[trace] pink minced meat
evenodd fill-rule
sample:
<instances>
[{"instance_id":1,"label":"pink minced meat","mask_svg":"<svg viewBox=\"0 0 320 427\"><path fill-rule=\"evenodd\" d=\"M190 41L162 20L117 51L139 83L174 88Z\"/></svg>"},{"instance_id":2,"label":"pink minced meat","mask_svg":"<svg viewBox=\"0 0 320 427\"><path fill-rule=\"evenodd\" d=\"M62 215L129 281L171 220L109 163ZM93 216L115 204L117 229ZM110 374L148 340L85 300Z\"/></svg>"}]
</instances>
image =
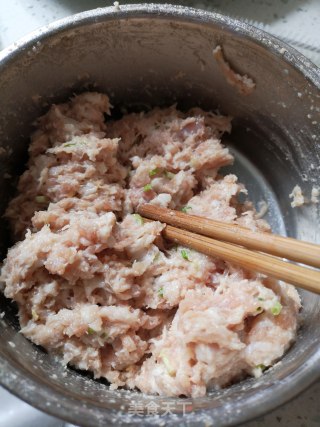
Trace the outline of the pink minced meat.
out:
<instances>
[{"instance_id":1,"label":"pink minced meat","mask_svg":"<svg viewBox=\"0 0 320 427\"><path fill-rule=\"evenodd\" d=\"M254 91L256 86L252 79L246 75L241 75L234 71L226 60L224 56L222 48L218 45L213 51L213 55L220 69L226 80L231 86L235 87L238 92L242 95L250 95Z\"/></svg>"},{"instance_id":2,"label":"pink minced meat","mask_svg":"<svg viewBox=\"0 0 320 427\"><path fill-rule=\"evenodd\" d=\"M64 363L93 372L96 378L103 377L110 381L112 387L139 388L142 392L171 396L204 396L208 388L223 387L248 375L259 375L281 357L295 339L300 301L296 290L289 285L281 284L228 263L179 246L174 247L161 239L162 223L148 223L134 213L137 206L144 202L186 211L193 214L241 225L257 231L269 231L268 223L259 219L250 201L239 204L238 195L247 192L235 175L219 176L219 168L232 163L233 159L227 148L220 143L222 134L231 130L230 118L196 109L183 114L174 107L127 115L116 121L105 121L105 114L110 114L110 102L105 94L85 93L64 104L54 106L36 122L37 129L31 138L29 166L20 179L17 196L10 202L6 214L12 225L13 234L18 241L9 251L1 272L5 295L17 302L22 333L35 343L60 356Z\"/></svg>"}]
</instances>

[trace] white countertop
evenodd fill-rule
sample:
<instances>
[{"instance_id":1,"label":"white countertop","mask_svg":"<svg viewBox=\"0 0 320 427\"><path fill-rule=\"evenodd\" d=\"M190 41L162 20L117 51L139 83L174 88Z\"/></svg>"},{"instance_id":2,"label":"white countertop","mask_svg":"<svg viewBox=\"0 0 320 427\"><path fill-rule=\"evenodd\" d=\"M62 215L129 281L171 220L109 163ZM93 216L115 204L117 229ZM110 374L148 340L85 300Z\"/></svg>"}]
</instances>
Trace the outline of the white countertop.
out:
<instances>
[{"instance_id":1,"label":"white countertop","mask_svg":"<svg viewBox=\"0 0 320 427\"><path fill-rule=\"evenodd\" d=\"M171 3L188 4L196 7L214 10L245 20L269 32L291 44L312 60L316 65L320 66L320 0L209 0L177 1L171 0ZM113 1L89 0L0 0L0 50L27 33L41 26L68 15L97 7L112 5ZM246 427L320 427L320 382L318 382L297 398L289 403L263 417L242 426ZM68 427L65 423L59 420L48 416L27 405L0 388L0 427Z\"/></svg>"}]
</instances>

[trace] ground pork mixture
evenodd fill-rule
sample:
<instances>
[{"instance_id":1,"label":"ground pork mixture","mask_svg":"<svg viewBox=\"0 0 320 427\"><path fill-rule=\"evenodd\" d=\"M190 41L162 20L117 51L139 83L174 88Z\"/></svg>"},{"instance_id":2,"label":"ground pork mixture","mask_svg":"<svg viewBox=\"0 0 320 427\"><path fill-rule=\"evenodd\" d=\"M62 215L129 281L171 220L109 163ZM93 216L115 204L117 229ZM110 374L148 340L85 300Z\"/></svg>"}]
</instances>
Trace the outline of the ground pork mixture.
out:
<instances>
[{"instance_id":1,"label":"ground pork mixture","mask_svg":"<svg viewBox=\"0 0 320 427\"><path fill-rule=\"evenodd\" d=\"M220 176L218 169L233 162L233 157L221 143L222 134L231 130L230 118L195 108L183 114L174 107L127 115L117 120L106 119L111 107L107 96L99 93L83 93L64 104L52 106L36 123L37 129L31 138L28 167L20 178L17 195L10 203L6 213L18 242L9 251L0 275L5 295L17 302L22 333L33 342L60 356L65 364L93 372L95 378L105 377L113 387L139 388L142 392L170 396L203 396L208 388L223 387L248 375L259 375L281 357L295 338L300 300L294 287L244 270L235 265L166 242L161 238L162 224L158 222L145 222L135 211L139 204L146 202L263 231L269 230L268 224L259 218L250 202L240 204L237 195L247 192L234 175Z\"/></svg>"}]
</instances>

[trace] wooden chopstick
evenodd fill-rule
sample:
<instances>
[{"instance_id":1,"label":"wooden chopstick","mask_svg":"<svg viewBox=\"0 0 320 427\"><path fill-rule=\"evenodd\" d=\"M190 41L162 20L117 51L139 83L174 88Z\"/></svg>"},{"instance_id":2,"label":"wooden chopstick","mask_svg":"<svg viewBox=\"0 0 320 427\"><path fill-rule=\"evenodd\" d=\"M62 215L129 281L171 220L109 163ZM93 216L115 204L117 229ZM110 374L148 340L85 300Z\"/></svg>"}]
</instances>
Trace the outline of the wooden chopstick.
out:
<instances>
[{"instance_id":1,"label":"wooden chopstick","mask_svg":"<svg viewBox=\"0 0 320 427\"><path fill-rule=\"evenodd\" d=\"M320 272L290 263L269 255L249 250L239 246L199 235L167 225L163 233L164 237L210 256L219 257L230 262L233 262L246 269L265 274L272 277L295 285L302 288L316 293L320 293Z\"/></svg>"},{"instance_id":2,"label":"wooden chopstick","mask_svg":"<svg viewBox=\"0 0 320 427\"><path fill-rule=\"evenodd\" d=\"M193 233L186 230L167 225L163 232L164 237L203 253L210 256L219 257L227 261L235 263L246 269L265 274L277 279L290 283L302 288L316 293L320 293L320 272L287 262L270 255L250 250L240 246L230 243L222 242L203 235ZM174 223L176 217L188 217L187 226L196 221L202 218L150 205L144 205L139 207L138 212L148 218L168 223L165 219L169 214L170 223ZM257 233L261 240L267 233ZM202 226L202 234L205 233L205 226ZM315 247L319 249L318 245L311 245ZM295 242L295 238L289 240ZM242 230L245 230L242 226Z\"/></svg>"},{"instance_id":3,"label":"wooden chopstick","mask_svg":"<svg viewBox=\"0 0 320 427\"><path fill-rule=\"evenodd\" d=\"M255 232L243 227L236 225L217 221L197 216L186 214L182 212L146 204L139 207L138 211L141 215L151 219L160 221L170 225L220 240L246 247L247 248L277 256L308 265L320 268L320 245L310 243L265 232Z\"/></svg>"}]
</instances>

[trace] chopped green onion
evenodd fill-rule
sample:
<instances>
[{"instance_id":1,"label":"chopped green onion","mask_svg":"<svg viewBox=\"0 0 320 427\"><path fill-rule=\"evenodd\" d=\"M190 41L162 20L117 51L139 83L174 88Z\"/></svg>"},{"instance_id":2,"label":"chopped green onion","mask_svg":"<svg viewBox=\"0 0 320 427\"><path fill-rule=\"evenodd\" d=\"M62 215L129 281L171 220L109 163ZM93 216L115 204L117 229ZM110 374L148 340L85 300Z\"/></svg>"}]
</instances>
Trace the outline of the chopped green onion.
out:
<instances>
[{"instance_id":1,"label":"chopped green onion","mask_svg":"<svg viewBox=\"0 0 320 427\"><path fill-rule=\"evenodd\" d=\"M159 252L156 254L155 255L153 259L153 262L155 262L159 260L160 256L160 252Z\"/></svg>"},{"instance_id":2,"label":"chopped green onion","mask_svg":"<svg viewBox=\"0 0 320 427\"><path fill-rule=\"evenodd\" d=\"M159 172L160 174L160 169L158 168L156 168L149 171L149 176L152 177L158 174Z\"/></svg>"},{"instance_id":3,"label":"chopped green onion","mask_svg":"<svg viewBox=\"0 0 320 427\"><path fill-rule=\"evenodd\" d=\"M80 145L84 146L88 144L87 143L88 141L81 139L82 140L78 140L75 142L67 142L63 144L62 143L62 147L70 147Z\"/></svg>"},{"instance_id":4,"label":"chopped green onion","mask_svg":"<svg viewBox=\"0 0 320 427\"><path fill-rule=\"evenodd\" d=\"M265 301L265 299L260 297L258 297L258 300L261 301Z\"/></svg>"},{"instance_id":5,"label":"chopped green onion","mask_svg":"<svg viewBox=\"0 0 320 427\"><path fill-rule=\"evenodd\" d=\"M260 364L258 365L254 368L259 369L263 372L268 368L263 364Z\"/></svg>"},{"instance_id":6,"label":"chopped green onion","mask_svg":"<svg viewBox=\"0 0 320 427\"><path fill-rule=\"evenodd\" d=\"M143 191L145 192L149 192L148 191L152 190L152 185L151 184L147 184L143 187Z\"/></svg>"},{"instance_id":7,"label":"chopped green onion","mask_svg":"<svg viewBox=\"0 0 320 427\"><path fill-rule=\"evenodd\" d=\"M96 331L90 327L88 327L87 332L87 333L91 335L95 333Z\"/></svg>"},{"instance_id":8,"label":"chopped green onion","mask_svg":"<svg viewBox=\"0 0 320 427\"><path fill-rule=\"evenodd\" d=\"M193 208L189 206L185 206L183 207L182 207L181 211L185 213L187 213L188 209L189 210Z\"/></svg>"},{"instance_id":9,"label":"chopped green onion","mask_svg":"<svg viewBox=\"0 0 320 427\"><path fill-rule=\"evenodd\" d=\"M46 196L40 195L35 197L35 201L38 203L46 203L48 202L48 198Z\"/></svg>"},{"instance_id":10,"label":"chopped green onion","mask_svg":"<svg viewBox=\"0 0 320 427\"><path fill-rule=\"evenodd\" d=\"M271 309L271 313L275 316L279 315L281 313L282 307L282 306L278 300Z\"/></svg>"},{"instance_id":11,"label":"chopped green onion","mask_svg":"<svg viewBox=\"0 0 320 427\"><path fill-rule=\"evenodd\" d=\"M175 174L171 172L167 171L164 171L164 174L167 179L171 179L175 177Z\"/></svg>"},{"instance_id":12,"label":"chopped green onion","mask_svg":"<svg viewBox=\"0 0 320 427\"><path fill-rule=\"evenodd\" d=\"M256 311L260 313L263 311L263 308L259 306L260 307L257 307Z\"/></svg>"},{"instance_id":13,"label":"chopped green onion","mask_svg":"<svg viewBox=\"0 0 320 427\"><path fill-rule=\"evenodd\" d=\"M32 317L34 321L37 321L39 318L39 316L37 312L33 309L32 310Z\"/></svg>"},{"instance_id":14,"label":"chopped green onion","mask_svg":"<svg viewBox=\"0 0 320 427\"><path fill-rule=\"evenodd\" d=\"M160 289L159 287L158 294L162 299L164 296L163 287L161 287Z\"/></svg>"},{"instance_id":15,"label":"chopped green onion","mask_svg":"<svg viewBox=\"0 0 320 427\"><path fill-rule=\"evenodd\" d=\"M63 147L69 147L74 146L77 144L75 143L65 143L64 142Z\"/></svg>"},{"instance_id":16,"label":"chopped green onion","mask_svg":"<svg viewBox=\"0 0 320 427\"><path fill-rule=\"evenodd\" d=\"M199 166L199 161L195 158L191 158L190 161L190 166L193 168L197 168L198 164Z\"/></svg>"},{"instance_id":17,"label":"chopped green onion","mask_svg":"<svg viewBox=\"0 0 320 427\"><path fill-rule=\"evenodd\" d=\"M140 214L135 214L131 215L133 216L137 224L142 225L143 225L144 222L143 219Z\"/></svg>"},{"instance_id":18,"label":"chopped green onion","mask_svg":"<svg viewBox=\"0 0 320 427\"><path fill-rule=\"evenodd\" d=\"M182 251L181 249L181 254L182 258L188 261L190 260L189 258L189 254L187 250L183 249Z\"/></svg>"},{"instance_id":19,"label":"chopped green onion","mask_svg":"<svg viewBox=\"0 0 320 427\"><path fill-rule=\"evenodd\" d=\"M176 373L175 369L173 367L170 362L168 358L164 353L165 352L161 351L159 356L160 356L166 368L168 373L170 376L174 376Z\"/></svg>"},{"instance_id":20,"label":"chopped green onion","mask_svg":"<svg viewBox=\"0 0 320 427\"><path fill-rule=\"evenodd\" d=\"M108 338L108 334L105 332L104 331L101 335L102 340L103 339L107 339Z\"/></svg>"}]
</instances>

